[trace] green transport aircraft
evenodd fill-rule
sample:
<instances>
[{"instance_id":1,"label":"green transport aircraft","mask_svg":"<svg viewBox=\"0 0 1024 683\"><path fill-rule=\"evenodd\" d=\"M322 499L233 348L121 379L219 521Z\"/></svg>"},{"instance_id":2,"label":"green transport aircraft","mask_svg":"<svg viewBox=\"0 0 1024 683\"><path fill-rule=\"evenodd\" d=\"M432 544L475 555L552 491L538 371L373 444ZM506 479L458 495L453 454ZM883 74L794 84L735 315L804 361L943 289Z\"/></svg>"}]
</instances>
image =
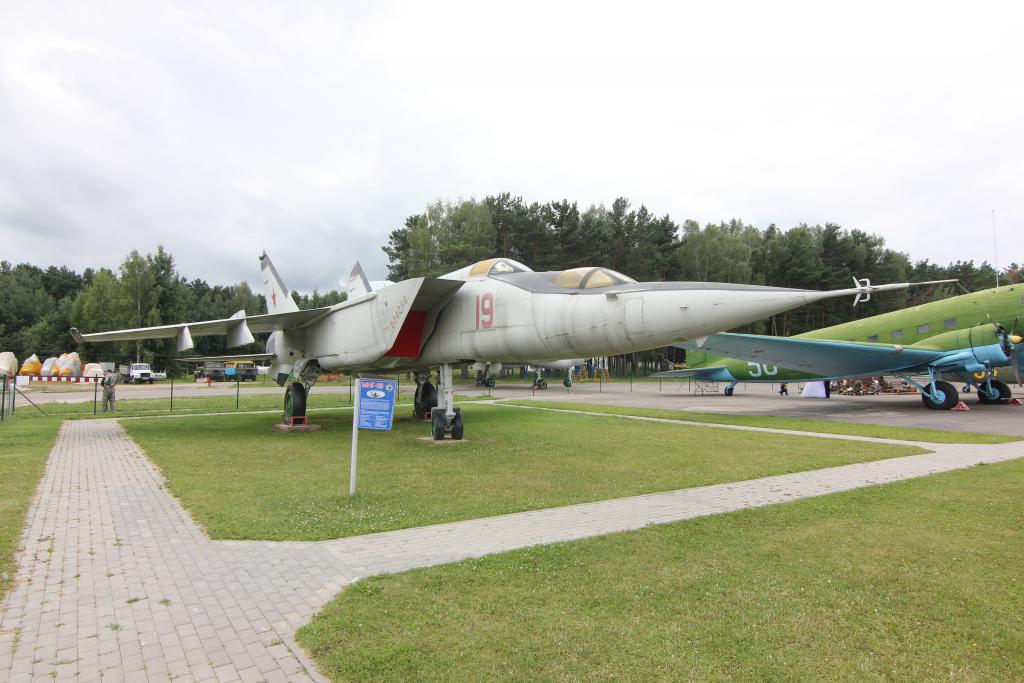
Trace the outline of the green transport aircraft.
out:
<instances>
[{"instance_id":1,"label":"green transport aircraft","mask_svg":"<svg viewBox=\"0 0 1024 683\"><path fill-rule=\"evenodd\" d=\"M1017 333L1018 319L1024 318L1024 284L1015 284L958 296L789 337L722 333L676 344L687 351L688 368L655 374L655 378L691 378L728 383L725 393L730 396L737 382L817 381L881 375L898 375L920 391L925 405L933 409L951 409L960 401L959 392L950 380L963 384L965 393L975 386L979 401L988 404L1007 404L1012 396L1006 377L1011 376L1020 385L1020 363L1024 348Z\"/></svg>"}]
</instances>

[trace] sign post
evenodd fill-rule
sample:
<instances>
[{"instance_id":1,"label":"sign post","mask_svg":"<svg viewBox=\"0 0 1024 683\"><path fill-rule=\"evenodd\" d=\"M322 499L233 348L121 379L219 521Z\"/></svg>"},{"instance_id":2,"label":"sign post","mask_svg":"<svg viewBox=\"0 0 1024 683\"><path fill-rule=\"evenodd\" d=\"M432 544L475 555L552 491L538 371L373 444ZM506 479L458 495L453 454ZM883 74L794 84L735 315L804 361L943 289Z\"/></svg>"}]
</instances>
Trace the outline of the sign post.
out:
<instances>
[{"instance_id":1,"label":"sign post","mask_svg":"<svg viewBox=\"0 0 1024 683\"><path fill-rule=\"evenodd\" d=\"M349 495L354 497L356 489L358 430L363 429L390 431L392 426L394 409L397 393L397 381L393 379L360 377L357 381L357 387L354 398L351 457L350 458L350 480Z\"/></svg>"}]
</instances>

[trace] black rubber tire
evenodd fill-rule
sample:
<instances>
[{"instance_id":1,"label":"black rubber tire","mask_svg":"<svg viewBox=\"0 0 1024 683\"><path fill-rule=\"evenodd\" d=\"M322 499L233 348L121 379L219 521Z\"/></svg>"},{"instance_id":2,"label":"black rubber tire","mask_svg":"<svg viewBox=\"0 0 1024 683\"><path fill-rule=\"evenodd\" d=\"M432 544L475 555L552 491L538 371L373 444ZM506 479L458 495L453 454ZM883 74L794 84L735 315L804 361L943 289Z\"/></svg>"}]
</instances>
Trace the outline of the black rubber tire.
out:
<instances>
[{"instance_id":1,"label":"black rubber tire","mask_svg":"<svg viewBox=\"0 0 1024 683\"><path fill-rule=\"evenodd\" d=\"M150 379L149 382L150 385L153 385L154 384L154 380L152 379Z\"/></svg>"},{"instance_id":2,"label":"black rubber tire","mask_svg":"<svg viewBox=\"0 0 1024 683\"><path fill-rule=\"evenodd\" d=\"M431 418L431 410L438 405L437 395L437 391L433 384L428 381L417 386L414 402L414 416L418 419L425 420Z\"/></svg>"},{"instance_id":3,"label":"black rubber tire","mask_svg":"<svg viewBox=\"0 0 1024 683\"><path fill-rule=\"evenodd\" d=\"M564 378L562 383L566 388L570 388L572 385L572 381L570 378L566 377L567 378Z\"/></svg>"},{"instance_id":4,"label":"black rubber tire","mask_svg":"<svg viewBox=\"0 0 1024 683\"><path fill-rule=\"evenodd\" d=\"M445 436L445 410L435 409L431 411L431 432L434 440L443 440Z\"/></svg>"},{"instance_id":5,"label":"black rubber tire","mask_svg":"<svg viewBox=\"0 0 1024 683\"><path fill-rule=\"evenodd\" d=\"M734 392L734 387L725 387L724 392L725 396L732 396Z\"/></svg>"},{"instance_id":6,"label":"black rubber tire","mask_svg":"<svg viewBox=\"0 0 1024 683\"><path fill-rule=\"evenodd\" d=\"M463 418L461 412L457 408L452 426L451 435L453 440L462 440L464 432Z\"/></svg>"},{"instance_id":7,"label":"black rubber tire","mask_svg":"<svg viewBox=\"0 0 1024 683\"><path fill-rule=\"evenodd\" d=\"M547 380L543 378L539 378L536 383L537 388L542 390L546 390L548 386Z\"/></svg>"},{"instance_id":8,"label":"black rubber tire","mask_svg":"<svg viewBox=\"0 0 1024 683\"><path fill-rule=\"evenodd\" d=\"M959 394L954 386L948 382L943 381L935 382L935 388L943 394L943 400L939 402L934 402L927 393L921 393L923 403L927 408L937 410L950 410L959 403L960 399Z\"/></svg>"},{"instance_id":9,"label":"black rubber tire","mask_svg":"<svg viewBox=\"0 0 1024 683\"><path fill-rule=\"evenodd\" d=\"M990 382L991 388L998 393L998 397L994 397L987 393L982 385L979 385L977 394L980 403L991 405L1006 405L1012 396L1012 392L1009 386L1003 381L993 378Z\"/></svg>"},{"instance_id":10,"label":"black rubber tire","mask_svg":"<svg viewBox=\"0 0 1024 683\"><path fill-rule=\"evenodd\" d=\"M978 402L982 404L991 405L1001 403L1001 393L996 383L999 380L991 380L991 388L996 395L993 396L986 390L985 383L979 384L977 392Z\"/></svg>"},{"instance_id":11,"label":"black rubber tire","mask_svg":"<svg viewBox=\"0 0 1024 683\"><path fill-rule=\"evenodd\" d=\"M1009 385L1001 380L995 379L997 380L992 380L992 384L999 390L1000 396L1000 403L1006 405L1012 397L1012 391Z\"/></svg>"},{"instance_id":12,"label":"black rubber tire","mask_svg":"<svg viewBox=\"0 0 1024 683\"><path fill-rule=\"evenodd\" d=\"M496 379L493 377L488 377L485 383L486 387L490 388L494 388L496 385Z\"/></svg>"},{"instance_id":13,"label":"black rubber tire","mask_svg":"<svg viewBox=\"0 0 1024 683\"><path fill-rule=\"evenodd\" d=\"M303 384L299 382L293 382L286 391L284 402L284 413L283 420L285 424L290 424L293 417L304 417L306 414L306 390Z\"/></svg>"}]
</instances>

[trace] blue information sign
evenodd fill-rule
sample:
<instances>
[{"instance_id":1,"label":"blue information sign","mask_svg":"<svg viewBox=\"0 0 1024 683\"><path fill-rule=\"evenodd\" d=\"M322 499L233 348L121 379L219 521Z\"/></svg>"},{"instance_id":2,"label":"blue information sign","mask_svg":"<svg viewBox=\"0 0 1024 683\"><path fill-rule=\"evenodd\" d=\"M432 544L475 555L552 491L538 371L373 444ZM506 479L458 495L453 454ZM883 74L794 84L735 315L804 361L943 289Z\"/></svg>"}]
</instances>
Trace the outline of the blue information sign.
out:
<instances>
[{"instance_id":1,"label":"blue information sign","mask_svg":"<svg viewBox=\"0 0 1024 683\"><path fill-rule=\"evenodd\" d=\"M397 380L383 379L359 379L358 412L358 425L359 429L382 430L391 430L397 389Z\"/></svg>"}]
</instances>

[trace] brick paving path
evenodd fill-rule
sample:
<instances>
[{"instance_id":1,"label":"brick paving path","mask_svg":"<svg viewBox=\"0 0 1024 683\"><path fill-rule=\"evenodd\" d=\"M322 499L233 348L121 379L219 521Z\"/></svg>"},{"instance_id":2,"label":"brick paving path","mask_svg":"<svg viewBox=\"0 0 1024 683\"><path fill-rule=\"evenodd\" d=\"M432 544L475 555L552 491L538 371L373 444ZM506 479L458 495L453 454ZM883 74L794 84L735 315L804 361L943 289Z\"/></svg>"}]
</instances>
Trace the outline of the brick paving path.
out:
<instances>
[{"instance_id":1,"label":"brick paving path","mask_svg":"<svg viewBox=\"0 0 1024 683\"><path fill-rule=\"evenodd\" d=\"M364 576L442 563L543 543L564 541L915 477L1024 456L1019 443L995 446L929 445L933 453L685 490L320 542L210 541L165 489L161 475L115 421L64 422L29 514L15 586L0 607L0 680L126 680L321 680L293 639L293 633L349 582Z\"/></svg>"}]
</instances>

